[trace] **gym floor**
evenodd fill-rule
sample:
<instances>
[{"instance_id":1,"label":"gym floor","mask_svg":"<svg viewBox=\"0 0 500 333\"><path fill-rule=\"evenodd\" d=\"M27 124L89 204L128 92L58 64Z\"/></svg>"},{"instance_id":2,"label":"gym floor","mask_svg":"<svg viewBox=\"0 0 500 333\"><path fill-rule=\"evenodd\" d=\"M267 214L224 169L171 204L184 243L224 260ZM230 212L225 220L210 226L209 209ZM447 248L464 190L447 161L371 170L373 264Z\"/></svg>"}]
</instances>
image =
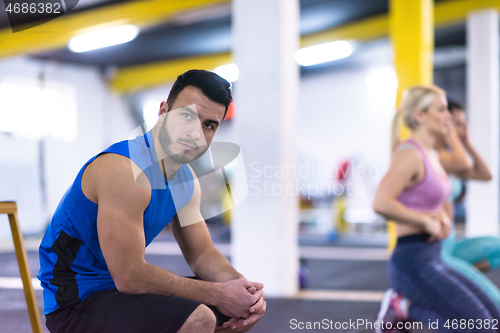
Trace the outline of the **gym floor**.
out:
<instances>
[{"instance_id":1,"label":"gym floor","mask_svg":"<svg viewBox=\"0 0 500 333\"><path fill-rule=\"evenodd\" d=\"M320 322L325 320L342 323L362 319L373 323L379 309L379 303L383 293L388 287L386 276L387 253L381 237L373 237L344 239L334 245L327 246L320 241L309 240L302 242L308 245L301 245L301 255L306 258L306 266L309 272L308 288L292 299L267 298L268 305L266 314L253 332L276 333L298 331L294 327L294 318L297 322ZM0 333L31 332L25 301L14 252L8 244L0 244ZM185 276L192 275L171 235L164 231L148 248L146 258L148 262L170 270L177 274ZM37 249L38 239L26 240L32 276L35 277L39 267ZM227 241L219 240L214 236L214 241L221 252L227 255L229 248ZM374 330L359 327L355 329L351 328L330 330L338 332L369 332ZM496 284L500 284L500 271L487 273ZM42 292L39 287L36 291L39 306L41 313L43 308ZM307 332L325 331L325 329L302 329ZM427 328L420 332L430 332Z\"/></svg>"}]
</instances>

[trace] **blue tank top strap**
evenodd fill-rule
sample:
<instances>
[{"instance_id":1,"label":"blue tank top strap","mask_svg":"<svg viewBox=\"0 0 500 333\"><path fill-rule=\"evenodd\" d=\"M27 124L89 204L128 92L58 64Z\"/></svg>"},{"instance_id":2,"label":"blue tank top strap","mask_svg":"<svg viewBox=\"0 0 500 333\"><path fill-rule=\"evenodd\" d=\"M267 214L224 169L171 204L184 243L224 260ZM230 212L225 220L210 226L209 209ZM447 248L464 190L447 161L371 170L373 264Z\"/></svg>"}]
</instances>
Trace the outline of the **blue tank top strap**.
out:
<instances>
[{"instance_id":1,"label":"blue tank top strap","mask_svg":"<svg viewBox=\"0 0 500 333\"><path fill-rule=\"evenodd\" d=\"M145 171L153 165L156 159L153 158L153 153L148 140L147 135L151 133L151 131L141 136L136 137L135 139L118 142L110 146L95 157L95 158L102 154L108 153L112 153L124 156L132 160L136 164L144 171Z\"/></svg>"}]
</instances>

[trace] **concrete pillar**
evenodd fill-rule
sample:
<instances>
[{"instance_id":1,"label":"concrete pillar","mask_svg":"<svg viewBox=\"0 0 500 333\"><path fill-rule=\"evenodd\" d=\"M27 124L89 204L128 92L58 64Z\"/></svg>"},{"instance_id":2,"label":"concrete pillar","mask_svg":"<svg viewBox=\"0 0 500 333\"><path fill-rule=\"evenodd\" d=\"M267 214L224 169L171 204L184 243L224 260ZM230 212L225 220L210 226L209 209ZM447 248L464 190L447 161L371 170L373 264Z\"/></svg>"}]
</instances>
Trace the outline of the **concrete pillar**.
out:
<instances>
[{"instance_id":1,"label":"concrete pillar","mask_svg":"<svg viewBox=\"0 0 500 333\"><path fill-rule=\"evenodd\" d=\"M484 235L498 235L499 231L499 126L499 13L494 10L481 10L483 11L472 12L467 18L467 110L470 139L491 170L494 180L487 182L471 181L467 183L466 212L466 233L468 237Z\"/></svg>"},{"instance_id":2,"label":"concrete pillar","mask_svg":"<svg viewBox=\"0 0 500 333\"><path fill-rule=\"evenodd\" d=\"M235 142L240 146L245 165L247 182L248 190L247 198L234 208L232 226L232 261L235 267L250 280L264 283L266 295L283 296L293 295L298 290L298 198L296 184L296 165L295 161L299 83L299 69L294 57L299 45L299 0L233 0L233 60L239 68L239 78L235 85L235 99L237 111L234 121Z\"/></svg>"}]
</instances>

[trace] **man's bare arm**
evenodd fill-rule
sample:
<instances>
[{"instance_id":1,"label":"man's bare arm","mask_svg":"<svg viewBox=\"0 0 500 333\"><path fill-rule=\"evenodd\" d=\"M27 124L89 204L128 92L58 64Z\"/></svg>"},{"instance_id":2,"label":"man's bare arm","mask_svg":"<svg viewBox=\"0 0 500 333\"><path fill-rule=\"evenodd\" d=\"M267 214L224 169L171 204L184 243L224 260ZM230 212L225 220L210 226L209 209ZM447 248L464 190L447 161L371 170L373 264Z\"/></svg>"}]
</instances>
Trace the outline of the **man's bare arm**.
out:
<instances>
[{"instance_id":1,"label":"man's bare arm","mask_svg":"<svg viewBox=\"0 0 500 333\"><path fill-rule=\"evenodd\" d=\"M258 296L248 293L247 288L258 287L258 284L239 279L237 283L225 284L194 280L181 277L166 270L145 262L145 242L142 217L150 199L151 191L137 185L134 178L130 159L114 154L105 154L94 161L91 183L91 188L95 190L98 207L97 227L100 246L107 265L117 288L120 292L136 294L160 294L180 296L218 307L224 313L231 316L248 317L250 306L258 300Z\"/></svg>"},{"instance_id":2,"label":"man's bare arm","mask_svg":"<svg viewBox=\"0 0 500 333\"><path fill-rule=\"evenodd\" d=\"M176 240L179 245L188 264L196 276L206 281L221 282L226 282L230 280L245 278L240 273L235 270L227 259L215 248L205 222L200 212L201 191L198 180L195 177L193 195L189 203L180 210L171 223L171 228Z\"/></svg>"},{"instance_id":3,"label":"man's bare arm","mask_svg":"<svg viewBox=\"0 0 500 333\"><path fill-rule=\"evenodd\" d=\"M218 282L225 282L237 279L244 279L243 275L236 271L229 262L214 246L205 222L200 212L201 190L198 180L194 176L194 186L193 195L189 203L182 208L174 218L171 224L171 228L187 262L195 274L203 280ZM250 309L251 316L246 319L246 324L250 324L254 323L261 318L265 311L265 303L262 291L254 288L249 288L249 292L262 295L258 301ZM235 321L232 325L237 326ZM242 325L243 321L238 324Z\"/></svg>"}]
</instances>

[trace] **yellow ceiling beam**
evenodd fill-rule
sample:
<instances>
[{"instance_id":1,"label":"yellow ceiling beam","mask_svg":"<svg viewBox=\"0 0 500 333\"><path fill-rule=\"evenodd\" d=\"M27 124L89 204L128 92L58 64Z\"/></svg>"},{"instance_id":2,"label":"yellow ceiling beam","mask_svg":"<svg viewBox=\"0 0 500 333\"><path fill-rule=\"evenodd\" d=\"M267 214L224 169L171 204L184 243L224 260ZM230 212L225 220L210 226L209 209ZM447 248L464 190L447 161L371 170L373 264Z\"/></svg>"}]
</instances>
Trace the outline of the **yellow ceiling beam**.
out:
<instances>
[{"instance_id":1,"label":"yellow ceiling beam","mask_svg":"<svg viewBox=\"0 0 500 333\"><path fill-rule=\"evenodd\" d=\"M120 69L110 81L112 88L120 92L129 92L148 88L174 81L179 74L191 69L201 69L212 70L219 66L227 64L231 62L231 52L227 52L217 54L200 56L153 63L128 67Z\"/></svg>"},{"instance_id":2,"label":"yellow ceiling beam","mask_svg":"<svg viewBox=\"0 0 500 333\"><path fill-rule=\"evenodd\" d=\"M453 1L443 2L435 5L435 23L437 27L444 26L459 23L464 21L469 13L473 11L487 9L494 9L500 11L500 0L457 0Z\"/></svg>"},{"instance_id":3,"label":"yellow ceiling beam","mask_svg":"<svg viewBox=\"0 0 500 333\"><path fill-rule=\"evenodd\" d=\"M301 47L306 47L336 40L357 40L362 41L386 37L388 35L389 27L388 14L382 14L373 17L346 24L342 26L303 36L300 41Z\"/></svg>"},{"instance_id":4,"label":"yellow ceiling beam","mask_svg":"<svg viewBox=\"0 0 500 333\"><path fill-rule=\"evenodd\" d=\"M177 75L189 69L195 68L212 70L221 65L230 63L231 59L230 52L227 53L168 61L124 68L120 69L112 80L110 85L119 92L128 92L151 87L173 81ZM361 41L387 37L389 32L389 19L387 13L337 27L301 37L301 47L309 46L336 40L357 40ZM440 27L463 22L470 11L492 8L500 11L500 0L456 0L436 4L434 8L434 19L436 27Z\"/></svg>"},{"instance_id":5,"label":"yellow ceiling beam","mask_svg":"<svg viewBox=\"0 0 500 333\"><path fill-rule=\"evenodd\" d=\"M229 2L230 0L149 0L129 2L108 6L84 12L66 15L39 26L13 34L10 28L0 30L0 57L10 56L47 50L64 47L71 38L83 33L123 24L133 24L144 27L160 23L181 12ZM389 28L388 15L384 14L302 37L301 42L302 47L325 42L342 39L366 40L387 37ZM500 2L496 0L457 0L439 3L435 7L435 22L437 27L456 23L465 20L467 13L474 10L489 8L500 10Z\"/></svg>"},{"instance_id":6,"label":"yellow ceiling beam","mask_svg":"<svg viewBox=\"0 0 500 333\"><path fill-rule=\"evenodd\" d=\"M230 2L230 0L149 0L145 1L136 1L113 5L84 12L66 15L39 26L13 34L11 29L0 29L0 57L11 56L65 47L70 39L83 33L124 24L132 24L144 27L167 21L171 17L182 12ZM123 92L142 89L174 80L177 75L190 68L199 68L212 69L222 64L230 62L230 52L222 54L203 56L136 66L120 69L111 82L114 89ZM389 29L389 19L387 14L383 14L317 33L304 36L300 40L302 47L318 44L335 40L344 40L349 39L361 41L387 37ZM456 0L435 4L434 20L437 27L463 22L470 11L492 8L500 11L500 0Z\"/></svg>"},{"instance_id":7,"label":"yellow ceiling beam","mask_svg":"<svg viewBox=\"0 0 500 333\"><path fill-rule=\"evenodd\" d=\"M301 46L304 47L336 40L356 40L361 41L370 40L387 37L389 32L389 19L387 14L380 15L350 23L342 26L303 36L301 39ZM445 26L463 22L469 12L488 8L495 9L500 11L500 0L456 0L454 1L441 2L435 5L434 16L435 26L439 28Z\"/></svg>"},{"instance_id":8,"label":"yellow ceiling beam","mask_svg":"<svg viewBox=\"0 0 500 333\"><path fill-rule=\"evenodd\" d=\"M156 25L166 21L171 17L182 12L230 2L230 0L142 0L123 3L73 14L68 14L46 23L14 34L10 28L0 29L0 57L12 56L65 47L70 39L80 34L125 24L132 24L142 27Z\"/></svg>"}]
</instances>

